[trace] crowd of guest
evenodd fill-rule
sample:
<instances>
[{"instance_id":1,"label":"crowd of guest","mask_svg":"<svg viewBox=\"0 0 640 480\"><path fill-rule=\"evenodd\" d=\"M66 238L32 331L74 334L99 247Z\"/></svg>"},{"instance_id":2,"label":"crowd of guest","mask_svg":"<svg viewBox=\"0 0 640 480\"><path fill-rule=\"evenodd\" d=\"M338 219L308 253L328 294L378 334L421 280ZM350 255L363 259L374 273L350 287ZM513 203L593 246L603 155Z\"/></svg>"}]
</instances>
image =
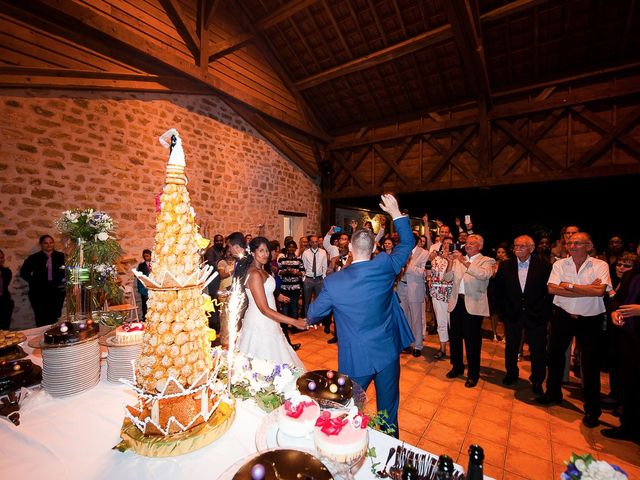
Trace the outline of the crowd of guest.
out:
<instances>
[{"instance_id":1,"label":"crowd of guest","mask_svg":"<svg viewBox=\"0 0 640 480\"><path fill-rule=\"evenodd\" d=\"M451 368L446 376L452 380L466 372L465 387L474 388L480 379L483 323L490 325L489 339L505 343L505 373L501 383L508 387L519 382L519 364L526 344L531 364L530 384L537 403L545 405L562 403L562 388L572 361L582 382L585 427L596 428L603 408L609 408L621 418L621 426L602 430L607 437L640 441L640 414L638 410L640 375L640 245L628 246L619 235L613 235L602 253L595 248L591 236L575 225L566 225L555 242L547 234L534 238L523 234L489 249L469 218L455 220L453 229L438 220L434 231L428 228L431 223L425 214L421 228L414 230L410 256L397 275L394 288L414 340L404 351L422 358L425 335L432 331L437 334L439 347L433 356L437 360L447 359L447 343ZM294 320L306 318L311 303L321 294L326 278L351 266L353 259L352 233L367 230L373 241L372 255L392 255L401 240L397 230L390 231L385 216L381 216L376 233L369 221L361 226L355 220L341 228L333 225L326 233L269 241L268 248L270 257L264 269L276 279L275 297L278 312ZM29 296L38 326L53 323L59 318L64 298L62 270L64 255L54 249L54 239L45 234L40 240L41 250L26 259L18 274L29 283ZM236 232L225 237L218 232L202 258L220 273L207 288L213 298L230 286L236 258L245 254L252 236ZM13 275L4 265L4 253L0 251L0 328L9 328L13 304L8 288ZM338 343L339 333L330 314L323 317L321 322L330 343ZM300 331L288 322L280 325L293 350L300 349L300 343L293 343L290 334ZM148 275L152 267L150 250L145 250L138 269ZM610 392L602 399L600 371L609 372ZM147 292L139 285L143 319L146 313ZM210 319L211 328L220 329L218 311ZM434 317L433 328L428 324L429 313Z\"/></svg>"}]
</instances>

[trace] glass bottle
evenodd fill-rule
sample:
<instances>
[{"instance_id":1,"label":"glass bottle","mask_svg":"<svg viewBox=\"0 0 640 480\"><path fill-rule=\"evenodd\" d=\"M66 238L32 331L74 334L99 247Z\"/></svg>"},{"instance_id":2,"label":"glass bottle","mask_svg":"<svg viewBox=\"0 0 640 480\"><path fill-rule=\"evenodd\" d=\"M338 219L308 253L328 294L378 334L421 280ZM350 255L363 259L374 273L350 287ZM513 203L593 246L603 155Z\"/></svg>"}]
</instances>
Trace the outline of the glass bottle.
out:
<instances>
[{"instance_id":1,"label":"glass bottle","mask_svg":"<svg viewBox=\"0 0 640 480\"><path fill-rule=\"evenodd\" d=\"M418 480L418 472L413 463L414 457L412 453L408 455L408 456L405 464L402 471L402 480Z\"/></svg>"},{"instance_id":2,"label":"glass bottle","mask_svg":"<svg viewBox=\"0 0 640 480\"><path fill-rule=\"evenodd\" d=\"M436 480L452 480L454 472L454 466L452 458L447 455L440 455L437 465L437 470L433 479Z\"/></svg>"},{"instance_id":3,"label":"glass bottle","mask_svg":"<svg viewBox=\"0 0 640 480\"><path fill-rule=\"evenodd\" d=\"M484 476L483 471L483 467L484 453L482 448L478 445L470 445L468 450L469 458L467 470L466 475L466 480L483 480Z\"/></svg>"}]
</instances>

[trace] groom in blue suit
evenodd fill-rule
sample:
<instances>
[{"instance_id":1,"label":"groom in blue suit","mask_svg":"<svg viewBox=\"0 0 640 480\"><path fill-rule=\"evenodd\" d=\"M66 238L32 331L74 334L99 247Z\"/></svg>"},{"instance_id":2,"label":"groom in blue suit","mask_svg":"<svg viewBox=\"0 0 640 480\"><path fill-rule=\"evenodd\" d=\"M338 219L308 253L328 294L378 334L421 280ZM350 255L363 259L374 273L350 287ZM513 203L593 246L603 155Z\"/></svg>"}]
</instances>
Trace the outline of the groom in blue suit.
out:
<instances>
[{"instance_id":1,"label":"groom in blue suit","mask_svg":"<svg viewBox=\"0 0 640 480\"><path fill-rule=\"evenodd\" d=\"M351 265L327 277L319 296L309 307L307 317L309 324L318 323L333 311L338 335L338 359L339 371L348 375L365 390L373 380L375 385L378 411L387 410L390 424L398 426L399 388L400 366L399 360L400 352L413 342L413 336L393 288L395 279L408 260L415 243L408 217L401 215L396 198L391 195L382 195L381 208L391 216L401 241L390 254L381 253L371 260L374 242L371 232L365 229L356 231L351 238L353 261Z\"/></svg>"}]
</instances>

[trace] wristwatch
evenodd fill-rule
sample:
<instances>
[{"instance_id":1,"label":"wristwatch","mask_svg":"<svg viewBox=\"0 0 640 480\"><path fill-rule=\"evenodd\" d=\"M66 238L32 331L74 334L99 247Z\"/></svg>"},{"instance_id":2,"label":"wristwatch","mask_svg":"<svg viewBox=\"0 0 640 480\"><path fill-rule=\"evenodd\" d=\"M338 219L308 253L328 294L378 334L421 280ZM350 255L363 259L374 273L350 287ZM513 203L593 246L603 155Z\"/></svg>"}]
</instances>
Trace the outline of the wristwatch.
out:
<instances>
[{"instance_id":1,"label":"wristwatch","mask_svg":"<svg viewBox=\"0 0 640 480\"><path fill-rule=\"evenodd\" d=\"M566 288L570 290L572 290L574 288L574 284L572 283L568 283Z\"/></svg>"}]
</instances>

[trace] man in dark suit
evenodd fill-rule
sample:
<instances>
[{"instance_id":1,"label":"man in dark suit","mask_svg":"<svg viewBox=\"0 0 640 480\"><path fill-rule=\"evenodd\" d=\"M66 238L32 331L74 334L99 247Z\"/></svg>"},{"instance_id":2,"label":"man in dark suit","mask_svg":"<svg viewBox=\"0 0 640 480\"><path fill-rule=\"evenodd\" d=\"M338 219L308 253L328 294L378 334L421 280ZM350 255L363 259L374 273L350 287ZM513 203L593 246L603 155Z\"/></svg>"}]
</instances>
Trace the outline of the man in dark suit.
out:
<instances>
[{"instance_id":1,"label":"man in dark suit","mask_svg":"<svg viewBox=\"0 0 640 480\"><path fill-rule=\"evenodd\" d=\"M516 238L514 242L515 257L501 263L496 274L496 294L499 309L503 315L506 337L505 361L506 375L501 382L505 385L511 385L517 382L519 374L517 358L523 332L526 336L531 357L531 374L530 379L535 395L543 395L542 387L546 374L545 356L547 323L551 309L551 297L548 293L547 282L552 269L550 264L532 254L535 248L535 243L531 237L524 235Z\"/></svg>"},{"instance_id":2,"label":"man in dark suit","mask_svg":"<svg viewBox=\"0 0 640 480\"><path fill-rule=\"evenodd\" d=\"M64 282L65 276L64 266L65 258L64 253L54 250L55 244L53 238L48 235L42 235L39 240L41 250L26 259L20 271L20 275L29 285L29 291L28 296L33 309L37 327L56 323L61 314L65 296L65 286Z\"/></svg>"},{"instance_id":3,"label":"man in dark suit","mask_svg":"<svg viewBox=\"0 0 640 480\"><path fill-rule=\"evenodd\" d=\"M152 269L151 262L152 256L152 252L148 249L144 249L142 253L143 259L144 261L139 264L137 268L143 275L147 276L151 273ZM137 280L137 289L139 293L141 298L142 320L146 320L147 307L148 297L148 290L143 283Z\"/></svg>"},{"instance_id":4,"label":"man in dark suit","mask_svg":"<svg viewBox=\"0 0 640 480\"><path fill-rule=\"evenodd\" d=\"M413 236L408 218L401 214L397 201L392 195L382 195L381 208L392 216L400 241L391 254L381 253L371 260L374 239L372 233L365 229L356 231L351 238L353 261L349 266L327 277L317 298L308 308L308 322L318 323L333 311L335 321L338 332L338 360L339 370L348 375L366 390L372 380L375 384L378 411L386 411L389 416L389 423L397 426L399 400L400 352L411 344L413 336L393 288L395 278L406 263L414 246Z\"/></svg>"}]
</instances>

